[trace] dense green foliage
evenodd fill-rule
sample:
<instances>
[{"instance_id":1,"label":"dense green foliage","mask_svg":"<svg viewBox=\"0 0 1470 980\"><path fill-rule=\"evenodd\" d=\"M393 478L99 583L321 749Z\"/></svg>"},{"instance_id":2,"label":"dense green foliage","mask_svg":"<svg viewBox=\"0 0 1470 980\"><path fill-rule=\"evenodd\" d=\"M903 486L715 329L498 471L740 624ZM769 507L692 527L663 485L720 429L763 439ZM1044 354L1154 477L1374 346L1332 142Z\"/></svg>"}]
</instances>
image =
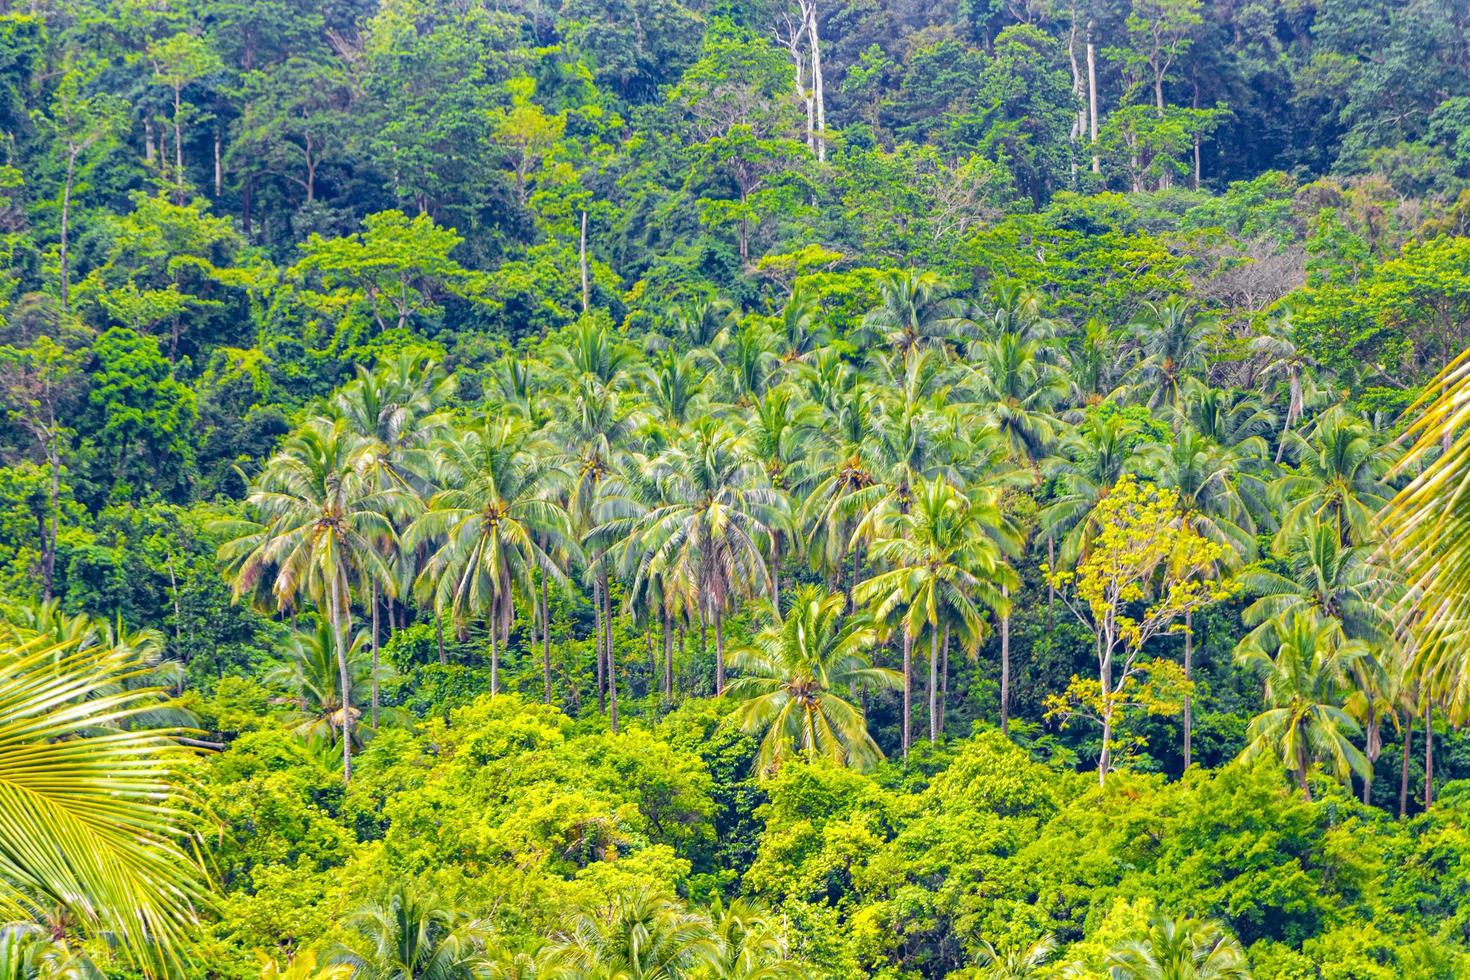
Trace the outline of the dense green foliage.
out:
<instances>
[{"instance_id":1,"label":"dense green foliage","mask_svg":"<svg viewBox=\"0 0 1470 980\"><path fill-rule=\"evenodd\" d=\"M421 977L1455 977L1470 974L1470 740L1464 623L1412 602L1427 584L1443 609L1462 606L1463 574L1440 575L1442 470L1464 458L1457 401L1429 415L1405 464L1396 443L1470 337L1470 12L1453 0L976 0L488 1L477 0L42 0L0 7L0 754L0 976ZM1428 464L1408 496L1413 590L1385 542L1383 509ZM137 754L134 770L100 773L88 745ZM173 869L175 891L132 903Z\"/></svg>"}]
</instances>

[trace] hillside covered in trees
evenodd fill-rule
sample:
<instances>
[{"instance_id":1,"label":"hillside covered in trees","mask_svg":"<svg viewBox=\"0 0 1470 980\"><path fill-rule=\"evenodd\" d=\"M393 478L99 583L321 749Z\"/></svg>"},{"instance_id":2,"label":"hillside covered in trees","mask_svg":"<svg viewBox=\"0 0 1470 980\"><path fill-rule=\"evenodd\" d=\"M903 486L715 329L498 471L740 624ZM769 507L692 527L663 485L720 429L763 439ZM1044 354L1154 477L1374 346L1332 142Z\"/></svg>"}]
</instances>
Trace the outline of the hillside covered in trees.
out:
<instances>
[{"instance_id":1,"label":"hillside covered in trees","mask_svg":"<svg viewBox=\"0 0 1470 980\"><path fill-rule=\"evenodd\" d=\"M1470 977L1470 501L1470 370L1458 359L1470 342L1470 6L1449 0L0 0L0 799L0 980L94 977L701 980L792 977L1362 980Z\"/></svg>"}]
</instances>

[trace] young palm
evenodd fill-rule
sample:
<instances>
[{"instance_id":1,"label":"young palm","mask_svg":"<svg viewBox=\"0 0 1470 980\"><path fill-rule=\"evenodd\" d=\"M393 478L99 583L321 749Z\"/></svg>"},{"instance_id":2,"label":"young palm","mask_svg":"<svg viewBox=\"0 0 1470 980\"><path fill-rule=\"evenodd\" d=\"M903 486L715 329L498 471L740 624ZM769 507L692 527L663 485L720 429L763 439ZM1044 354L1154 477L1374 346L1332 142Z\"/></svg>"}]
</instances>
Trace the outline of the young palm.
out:
<instances>
[{"instance_id":1,"label":"young palm","mask_svg":"<svg viewBox=\"0 0 1470 980\"><path fill-rule=\"evenodd\" d=\"M988 942L982 942L977 958L978 977L984 980L1039 980L1056 975L1055 967L1046 963L1057 951L1057 943L1051 935L1044 935L1026 947L1016 946L1000 952Z\"/></svg>"},{"instance_id":2,"label":"young palm","mask_svg":"<svg viewBox=\"0 0 1470 980\"><path fill-rule=\"evenodd\" d=\"M903 748L906 759L910 743L913 641L927 628L931 639L929 680L931 742L938 740L938 661L940 629L948 622L957 625L962 641L974 649L984 634L983 609L1004 610L1010 603L1004 591L1018 585L1014 571L1005 563L997 543L983 528L993 502L973 503L940 478L922 484L908 512L891 511L880 524L882 530L873 547L874 561L890 567L859 585L854 596L859 603L872 605L875 622L883 623L898 619L904 648Z\"/></svg>"},{"instance_id":3,"label":"young palm","mask_svg":"<svg viewBox=\"0 0 1470 980\"><path fill-rule=\"evenodd\" d=\"M972 351L973 369L970 379L983 421L1004 435L1014 459L1032 464L1040 460L1055 440L1061 428L1053 412L1067 391L1066 377L1056 368L1040 359L1038 342L1007 333L994 340L982 342Z\"/></svg>"},{"instance_id":4,"label":"young palm","mask_svg":"<svg viewBox=\"0 0 1470 980\"><path fill-rule=\"evenodd\" d=\"M1281 477L1271 485L1272 499L1282 511L1281 536L1289 536L1311 519L1335 526L1343 544L1368 543L1374 532L1376 516L1386 505L1391 490L1384 479L1388 464L1383 450L1375 444L1374 435L1366 425L1338 410L1323 415L1305 446L1299 468Z\"/></svg>"},{"instance_id":5,"label":"young palm","mask_svg":"<svg viewBox=\"0 0 1470 980\"><path fill-rule=\"evenodd\" d=\"M544 446L528 440L521 423L508 419L471 428L439 444L435 480L442 486L404 537L410 550L423 545L432 549L424 563L416 587L439 610L449 610L461 625L476 617L485 618L491 642L491 693L498 693L500 643L508 638L515 616L516 597L537 595L537 573L563 585L567 575L552 556L554 551L576 552L565 510L546 496L555 472L551 454Z\"/></svg>"},{"instance_id":6,"label":"young palm","mask_svg":"<svg viewBox=\"0 0 1470 980\"><path fill-rule=\"evenodd\" d=\"M401 489L382 486L370 473L372 444L354 435L345 421L315 418L298 430L267 465L247 496L247 505L259 520L222 522L220 526L230 538L220 549L220 557L235 570L235 595L255 594L266 582L279 610L292 608L303 595L311 598L332 628L342 690L351 689L347 639L351 623L350 589L354 583L391 583L393 570L384 556L383 542L396 539L394 516L404 508ZM342 744L344 779L351 781L351 715L342 713Z\"/></svg>"},{"instance_id":7,"label":"young palm","mask_svg":"<svg viewBox=\"0 0 1470 980\"><path fill-rule=\"evenodd\" d=\"M858 617L844 617L845 598L813 585L798 589L785 616L773 608L774 622L757 636L751 646L732 651L731 663L740 673L731 683L728 692L744 701L736 716L745 732L764 733L755 765L759 774L771 774L789 759L821 757L859 769L869 769L883 756L868 732L862 711L842 697L842 692L862 687L896 690L904 681L896 672L872 666L864 651L876 640L873 628Z\"/></svg>"},{"instance_id":8,"label":"young palm","mask_svg":"<svg viewBox=\"0 0 1470 980\"><path fill-rule=\"evenodd\" d=\"M1048 541L1061 543L1061 563L1070 566L1085 552L1095 530L1095 522L1086 520L1096 505L1124 475L1136 472L1141 464L1138 427L1122 415L1093 413L1062 441L1046 470L1055 483L1055 497L1041 511L1039 517L1040 532Z\"/></svg>"},{"instance_id":9,"label":"young palm","mask_svg":"<svg viewBox=\"0 0 1470 980\"><path fill-rule=\"evenodd\" d=\"M863 318L860 336L871 345L879 346L902 360L915 351L935 348L954 335L960 327L959 311L950 299L947 285L937 273L906 270L892 272L879 284L880 304Z\"/></svg>"},{"instance_id":10,"label":"young palm","mask_svg":"<svg viewBox=\"0 0 1470 980\"><path fill-rule=\"evenodd\" d=\"M1306 775L1312 762L1322 762L1333 776L1345 782L1355 773L1366 778L1369 770L1367 759L1351 740L1362 732L1342 706L1349 692L1350 677L1370 656L1367 645L1344 637L1338 624L1309 612L1290 612L1270 632L1269 646L1257 638L1247 638L1235 652L1240 665L1258 670L1264 678L1267 709L1251 721L1247 734L1249 741L1241 757L1249 759L1265 755L1278 759L1292 775L1306 797L1311 799Z\"/></svg>"},{"instance_id":11,"label":"young palm","mask_svg":"<svg viewBox=\"0 0 1470 980\"><path fill-rule=\"evenodd\" d=\"M163 691L133 684L152 669L133 652L98 643L87 647L36 640L0 645L0 919L27 919L39 906L59 909L87 935L104 934L149 976L181 975L200 908L207 902L208 878L188 842L195 829L188 777L192 762L180 743L181 729L150 727L142 722L158 705Z\"/></svg>"},{"instance_id":12,"label":"young palm","mask_svg":"<svg viewBox=\"0 0 1470 980\"><path fill-rule=\"evenodd\" d=\"M338 951L332 958L334 963L356 967L355 977L365 980L454 980L474 976L481 959L485 929L479 922L469 920L432 894L419 891L411 885L399 884L382 897L351 917L348 924L359 934L359 941Z\"/></svg>"},{"instance_id":13,"label":"young palm","mask_svg":"<svg viewBox=\"0 0 1470 980\"><path fill-rule=\"evenodd\" d=\"M1285 382L1287 387L1286 407L1282 419L1275 457L1277 465L1281 463L1293 426L1302 418L1305 408L1304 379L1309 369L1315 366L1314 360L1291 340L1289 321L1283 320L1276 324L1276 333L1257 336L1248 345L1252 355L1261 358L1264 362L1256 377L1261 381Z\"/></svg>"},{"instance_id":14,"label":"young palm","mask_svg":"<svg viewBox=\"0 0 1470 980\"><path fill-rule=\"evenodd\" d=\"M1388 639L1391 624L1388 612L1394 583L1375 558L1375 545L1342 545L1336 526L1309 520L1284 542L1280 557L1286 565L1284 574L1263 565L1244 570L1240 580L1247 592L1258 597L1243 612L1244 624L1252 628L1252 635L1267 632L1293 612L1314 613L1339 623L1346 636L1374 644Z\"/></svg>"},{"instance_id":15,"label":"young palm","mask_svg":"<svg viewBox=\"0 0 1470 980\"><path fill-rule=\"evenodd\" d=\"M293 730L302 737L329 740L343 728L343 714L350 714L353 724L348 726L355 736L361 736L354 722L363 714L356 705L360 703L364 686L375 684L374 671L382 669L369 658L368 637L364 631L357 632L348 647L349 681L347 696L343 697L330 622L318 618L314 629L294 631L285 646L285 661L266 674L265 682L286 690L295 701L300 719Z\"/></svg>"},{"instance_id":16,"label":"young palm","mask_svg":"<svg viewBox=\"0 0 1470 980\"><path fill-rule=\"evenodd\" d=\"M1152 407L1167 404L1177 406L1181 403L1187 380L1204 367L1209 344L1217 332L1217 322L1193 310L1191 302L1181 297L1173 297L1158 303L1145 302L1142 314L1130 326L1142 340L1144 356L1138 370L1138 386L1148 392L1148 404Z\"/></svg>"},{"instance_id":17,"label":"young palm","mask_svg":"<svg viewBox=\"0 0 1470 980\"><path fill-rule=\"evenodd\" d=\"M715 965L719 948L706 918L682 911L673 896L649 890L629 890L613 895L603 907L579 913L546 951L543 962L550 976L618 978L622 980L668 980L678 977L695 976L702 967Z\"/></svg>"},{"instance_id":18,"label":"young palm","mask_svg":"<svg viewBox=\"0 0 1470 980\"><path fill-rule=\"evenodd\" d=\"M1247 957L1239 942L1214 923L1172 919L1156 915L1145 938L1125 943L1107 956L1106 965L1113 980L1249 980L1251 972Z\"/></svg>"}]
</instances>

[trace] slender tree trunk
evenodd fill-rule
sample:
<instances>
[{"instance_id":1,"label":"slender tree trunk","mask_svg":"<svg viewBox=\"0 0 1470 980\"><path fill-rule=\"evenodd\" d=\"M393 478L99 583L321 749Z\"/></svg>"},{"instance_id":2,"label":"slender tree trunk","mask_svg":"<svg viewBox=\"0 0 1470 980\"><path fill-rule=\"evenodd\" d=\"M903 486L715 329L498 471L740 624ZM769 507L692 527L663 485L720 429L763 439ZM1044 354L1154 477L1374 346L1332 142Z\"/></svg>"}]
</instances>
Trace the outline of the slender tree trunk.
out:
<instances>
[{"instance_id":1,"label":"slender tree trunk","mask_svg":"<svg viewBox=\"0 0 1470 980\"><path fill-rule=\"evenodd\" d=\"M821 49L816 8L816 0L809 0L807 5L808 13L808 27L812 64L813 97L816 109L816 143L818 162L826 162L824 78L821 57Z\"/></svg>"},{"instance_id":2,"label":"slender tree trunk","mask_svg":"<svg viewBox=\"0 0 1470 980\"><path fill-rule=\"evenodd\" d=\"M371 692L371 726L376 731L379 725L380 694L379 683L379 592L376 582L372 588L371 641L372 663Z\"/></svg>"},{"instance_id":3,"label":"slender tree trunk","mask_svg":"<svg viewBox=\"0 0 1470 980\"><path fill-rule=\"evenodd\" d=\"M1183 762L1185 770L1190 767L1192 759L1192 699L1187 692L1183 700ZM1192 610L1186 610L1185 618L1183 670L1186 683L1192 679L1192 659L1193 647Z\"/></svg>"},{"instance_id":4,"label":"slender tree trunk","mask_svg":"<svg viewBox=\"0 0 1470 980\"><path fill-rule=\"evenodd\" d=\"M770 570L772 589L772 596L773 602L777 609L780 610L780 536L778 531L772 534L772 552Z\"/></svg>"},{"instance_id":5,"label":"slender tree trunk","mask_svg":"<svg viewBox=\"0 0 1470 980\"><path fill-rule=\"evenodd\" d=\"M615 691L611 690L615 682L615 666L616 662L613 627L613 618L610 583L604 572L602 583L602 594L604 606L602 621L605 636L604 641L605 671L611 695L614 700L613 710L615 711Z\"/></svg>"},{"instance_id":6,"label":"slender tree trunk","mask_svg":"<svg viewBox=\"0 0 1470 980\"><path fill-rule=\"evenodd\" d=\"M73 145L68 155L60 214L59 239L59 290L60 305L63 312L69 312L69 221L71 197L75 180L75 165L79 150Z\"/></svg>"},{"instance_id":7,"label":"slender tree trunk","mask_svg":"<svg viewBox=\"0 0 1470 980\"><path fill-rule=\"evenodd\" d=\"M60 455L58 441L60 437L54 416L49 421L47 437L47 456L49 469L48 500L48 525L42 541L43 548L42 559L43 600L49 602L53 597L54 573L58 535L59 507L59 483Z\"/></svg>"},{"instance_id":8,"label":"slender tree trunk","mask_svg":"<svg viewBox=\"0 0 1470 980\"><path fill-rule=\"evenodd\" d=\"M1413 712L1405 711L1405 719L1401 763L1400 793L1399 800L1399 815L1400 819L1406 818L1409 795L1409 780L1412 734L1414 719Z\"/></svg>"},{"instance_id":9,"label":"slender tree trunk","mask_svg":"<svg viewBox=\"0 0 1470 980\"><path fill-rule=\"evenodd\" d=\"M1086 47L1086 56L1088 83L1088 107L1090 134L1090 141L1093 147L1091 167L1093 173L1100 173L1100 157L1096 149L1099 134L1097 85L1096 74L1096 49L1093 37L1094 21L1089 21L1087 26Z\"/></svg>"},{"instance_id":10,"label":"slender tree trunk","mask_svg":"<svg viewBox=\"0 0 1470 980\"><path fill-rule=\"evenodd\" d=\"M1001 655L1000 726L1002 735L1008 737L1009 725L1010 661L1010 615L1008 610L1001 617ZM1009 602L1009 587L1003 587L1003 597Z\"/></svg>"},{"instance_id":11,"label":"slender tree trunk","mask_svg":"<svg viewBox=\"0 0 1470 980\"><path fill-rule=\"evenodd\" d=\"M947 623L944 628L941 649L941 688L939 708L939 723L940 731L944 732L945 720L948 704L950 627Z\"/></svg>"},{"instance_id":12,"label":"slender tree trunk","mask_svg":"<svg viewBox=\"0 0 1470 980\"><path fill-rule=\"evenodd\" d=\"M495 612L491 612L487 618L487 625L489 629L491 646L491 693L492 697L498 694L499 642L499 630Z\"/></svg>"},{"instance_id":13,"label":"slender tree trunk","mask_svg":"<svg viewBox=\"0 0 1470 980\"><path fill-rule=\"evenodd\" d=\"M543 673L544 701L547 705L551 705L552 693L550 629L549 592L546 576L542 574L541 593Z\"/></svg>"},{"instance_id":14,"label":"slender tree trunk","mask_svg":"<svg viewBox=\"0 0 1470 980\"><path fill-rule=\"evenodd\" d=\"M175 90L173 121L173 127L175 139L175 160L176 204L182 206L184 202L184 180L182 158L181 114L181 86L176 85Z\"/></svg>"},{"instance_id":15,"label":"slender tree trunk","mask_svg":"<svg viewBox=\"0 0 1470 980\"><path fill-rule=\"evenodd\" d=\"M602 626L602 617L601 580L599 575L594 575L593 580L594 627L596 662L596 680L599 704L599 711L606 712L605 664L603 643L604 633Z\"/></svg>"},{"instance_id":16,"label":"slender tree trunk","mask_svg":"<svg viewBox=\"0 0 1470 980\"><path fill-rule=\"evenodd\" d=\"M339 697L341 713L342 748L344 769L344 784L350 783L351 775L351 706L350 677L347 659L346 634L348 627L348 614L344 584L339 577L333 577L331 618L339 670Z\"/></svg>"},{"instance_id":17,"label":"slender tree trunk","mask_svg":"<svg viewBox=\"0 0 1470 980\"><path fill-rule=\"evenodd\" d=\"M929 667L929 717L930 739L931 743L937 743L939 732L938 700L939 677L939 631L936 624L931 624Z\"/></svg>"},{"instance_id":18,"label":"slender tree trunk","mask_svg":"<svg viewBox=\"0 0 1470 980\"><path fill-rule=\"evenodd\" d=\"M1078 165L1078 147L1086 133L1087 114L1085 104L1085 87L1076 50L1078 27L1074 2L1072 13L1072 18L1067 47L1074 96L1077 108L1069 135L1072 146L1070 170L1072 177L1072 182L1075 188Z\"/></svg>"},{"instance_id":19,"label":"slender tree trunk","mask_svg":"<svg viewBox=\"0 0 1470 980\"><path fill-rule=\"evenodd\" d=\"M661 611L662 622L663 668L662 689L666 700L672 700L673 642L671 617L666 606Z\"/></svg>"},{"instance_id":20,"label":"slender tree trunk","mask_svg":"<svg viewBox=\"0 0 1470 980\"><path fill-rule=\"evenodd\" d=\"M590 283L588 267L587 246L588 213L584 210L581 214L581 228L579 258L581 281L581 306L583 314L589 313L590 304Z\"/></svg>"},{"instance_id":21,"label":"slender tree trunk","mask_svg":"<svg viewBox=\"0 0 1470 980\"><path fill-rule=\"evenodd\" d=\"M443 630L443 619L442 610L436 609L436 633L438 660L441 666L447 666L447 660L445 650Z\"/></svg>"},{"instance_id":22,"label":"slender tree trunk","mask_svg":"<svg viewBox=\"0 0 1470 980\"><path fill-rule=\"evenodd\" d=\"M1099 787L1104 786L1107 773L1110 767L1111 757L1110 746L1112 727L1112 711L1105 706L1102 713L1102 744L1100 752L1098 768L1098 775Z\"/></svg>"},{"instance_id":23,"label":"slender tree trunk","mask_svg":"<svg viewBox=\"0 0 1470 980\"><path fill-rule=\"evenodd\" d=\"M906 626L902 636L903 676L903 712L901 741L903 758L907 762L911 743L911 708L913 671L912 666L912 653L913 637Z\"/></svg>"},{"instance_id":24,"label":"slender tree trunk","mask_svg":"<svg viewBox=\"0 0 1470 980\"><path fill-rule=\"evenodd\" d=\"M1427 813L1433 803L1433 791L1434 737L1432 722L1433 705L1426 697L1425 718L1425 772L1424 809Z\"/></svg>"},{"instance_id":25,"label":"slender tree trunk","mask_svg":"<svg viewBox=\"0 0 1470 980\"><path fill-rule=\"evenodd\" d=\"M216 199L222 195L222 178L223 174L221 156L221 148L222 136L217 129L214 136L213 153L214 175L214 192Z\"/></svg>"},{"instance_id":26,"label":"slender tree trunk","mask_svg":"<svg viewBox=\"0 0 1470 980\"><path fill-rule=\"evenodd\" d=\"M714 626L716 645L716 695L723 695L725 688L725 670L723 625L722 610L716 609L714 615Z\"/></svg>"},{"instance_id":27,"label":"slender tree trunk","mask_svg":"<svg viewBox=\"0 0 1470 980\"><path fill-rule=\"evenodd\" d=\"M705 615L705 611L701 607L700 612L700 659L701 665L708 660L707 627L707 623Z\"/></svg>"},{"instance_id":28,"label":"slender tree trunk","mask_svg":"<svg viewBox=\"0 0 1470 980\"><path fill-rule=\"evenodd\" d=\"M1308 801L1312 800L1310 789L1307 778L1307 773L1309 762L1306 753L1306 741L1298 739L1297 757L1294 772L1299 787L1302 791L1304 798Z\"/></svg>"},{"instance_id":29,"label":"slender tree trunk","mask_svg":"<svg viewBox=\"0 0 1470 980\"><path fill-rule=\"evenodd\" d=\"M609 651L607 670L607 676L609 700L610 726L612 734L618 734L618 687L616 662Z\"/></svg>"}]
</instances>

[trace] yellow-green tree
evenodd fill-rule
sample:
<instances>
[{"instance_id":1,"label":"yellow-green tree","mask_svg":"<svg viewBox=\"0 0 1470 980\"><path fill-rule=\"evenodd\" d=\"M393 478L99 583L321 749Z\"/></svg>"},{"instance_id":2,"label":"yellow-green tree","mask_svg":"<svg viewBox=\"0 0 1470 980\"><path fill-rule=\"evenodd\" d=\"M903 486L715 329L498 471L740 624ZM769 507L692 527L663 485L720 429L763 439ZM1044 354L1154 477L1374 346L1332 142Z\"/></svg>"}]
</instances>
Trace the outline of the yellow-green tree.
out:
<instances>
[{"instance_id":1,"label":"yellow-green tree","mask_svg":"<svg viewBox=\"0 0 1470 980\"><path fill-rule=\"evenodd\" d=\"M1073 677L1066 690L1047 699L1048 717L1087 718L1102 726L1102 743L1097 770L1101 785L1110 769L1117 728L1129 709L1159 714L1176 714L1189 684L1172 661L1143 658L1151 640L1185 632L1184 616L1226 597L1233 584L1216 578L1224 556L1223 546L1200 535L1188 521L1175 491L1143 483L1130 475L1121 478L1088 519L1095 525L1091 548L1072 572L1046 568L1048 578L1066 604L1096 638L1097 679Z\"/></svg>"}]
</instances>

